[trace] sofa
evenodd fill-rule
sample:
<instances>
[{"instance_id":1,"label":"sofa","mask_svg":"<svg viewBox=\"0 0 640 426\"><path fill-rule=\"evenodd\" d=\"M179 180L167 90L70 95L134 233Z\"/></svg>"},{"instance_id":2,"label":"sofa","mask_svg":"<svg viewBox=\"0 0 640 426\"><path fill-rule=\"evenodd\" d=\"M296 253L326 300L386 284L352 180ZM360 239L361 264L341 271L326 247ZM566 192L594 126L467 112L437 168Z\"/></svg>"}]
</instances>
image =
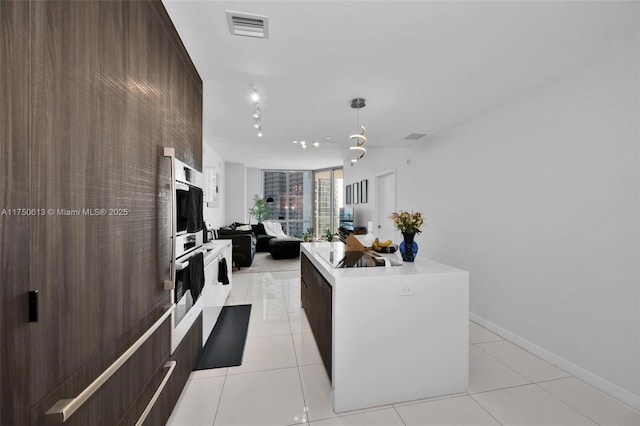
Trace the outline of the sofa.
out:
<instances>
[{"instance_id":1,"label":"sofa","mask_svg":"<svg viewBox=\"0 0 640 426\"><path fill-rule=\"evenodd\" d=\"M276 237L267 235L264 225L261 223L257 224L251 225L254 235L256 238L256 252L269 252L270 248L269 241Z\"/></svg>"},{"instance_id":2,"label":"sofa","mask_svg":"<svg viewBox=\"0 0 640 426\"><path fill-rule=\"evenodd\" d=\"M250 225L242 224L236 222L228 226L222 227L216 232L216 239L227 239L232 240L232 254L233 264L238 268L251 266L256 252L256 248L257 240Z\"/></svg>"}]
</instances>

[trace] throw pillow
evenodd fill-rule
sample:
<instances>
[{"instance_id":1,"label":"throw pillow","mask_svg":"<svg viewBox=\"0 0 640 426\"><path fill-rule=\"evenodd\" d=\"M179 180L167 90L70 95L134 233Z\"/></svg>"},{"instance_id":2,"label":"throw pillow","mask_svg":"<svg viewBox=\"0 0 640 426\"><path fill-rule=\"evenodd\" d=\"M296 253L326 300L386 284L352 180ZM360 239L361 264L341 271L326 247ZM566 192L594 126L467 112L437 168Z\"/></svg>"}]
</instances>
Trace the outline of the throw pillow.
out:
<instances>
[{"instance_id":1,"label":"throw pillow","mask_svg":"<svg viewBox=\"0 0 640 426\"><path fill-rule=\"evenodd\" d=\"M237 226L236 229L238 231L252 231L252 229L251 225L239 225L241 226Z\"/></svg>"}]
</instances>

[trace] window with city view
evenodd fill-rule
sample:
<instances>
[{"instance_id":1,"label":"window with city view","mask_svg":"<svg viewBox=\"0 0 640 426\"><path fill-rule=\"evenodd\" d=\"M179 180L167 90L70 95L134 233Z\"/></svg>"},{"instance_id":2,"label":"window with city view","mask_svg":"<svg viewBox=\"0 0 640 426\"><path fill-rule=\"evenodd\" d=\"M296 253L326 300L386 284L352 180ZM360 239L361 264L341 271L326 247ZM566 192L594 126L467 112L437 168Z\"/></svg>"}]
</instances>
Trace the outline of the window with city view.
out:
<instances>
[{"instance_id":1,"label":"window with city view","mask_svg":"<svg viewBox=\"0 0 640 426\"><path fill-rule=\"evenodd\" d=\"M270 205L271 213L268 220L280 222L284 232L291 236L302 237L308 230L313 229L313 238L320 238L325 235L326 231L336 232L339 220L338 213L343 201L343 168L314 171L289 171L267 170L263 171L264 198L273 198L274 202Z\"/></svg>"},{"instance_id":2,"label":"window with city view","mask_svg":"<svg viewBox=\"0 0 640 426\"><path fill-rule=\"evenodd\" d=\"M266 170L263 172L264 192L264 198L272 197L274 202L271 206L271 213L269 220L281 222L284 232L291 236L301 237L312 225L312 199L313 184L311 171L276 171Z\"/></svg>"},{"instance_id":3,"label":"window with city view","mask_svg":"<svg viewBox=\"0 0 640 426\"><path fill-rule=\"evenodd\" d=\"M343 169L336 169L320 170L314 172L315 189L315 213L314 217L315 237L319 238L324 236L328 229L333 235L337 230L339 219L339 208L343 206Z\"/></svg>"}]
</instances>

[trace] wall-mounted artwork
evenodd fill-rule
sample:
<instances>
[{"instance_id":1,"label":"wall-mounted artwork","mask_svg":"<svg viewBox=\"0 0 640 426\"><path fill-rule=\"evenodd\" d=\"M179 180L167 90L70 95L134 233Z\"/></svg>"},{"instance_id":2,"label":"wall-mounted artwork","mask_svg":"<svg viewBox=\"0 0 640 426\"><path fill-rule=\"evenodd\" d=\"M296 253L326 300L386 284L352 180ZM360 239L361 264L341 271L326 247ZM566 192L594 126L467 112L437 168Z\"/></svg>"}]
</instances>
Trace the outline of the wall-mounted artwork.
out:
<instances>
[{"instance_id":1,"label":"wall-mounted artwork","mask_svg":"<svg viewBox=\"0 0 640 426\"><path fill-rule=\"evenodd\" d=\"M352 202L352 195L351 191L352 189L351 185L347 185L346 187L345 194L345 204L350 205Z\"/></svg>"},{"instance_id":2,"label":"wall-mounted artwork","mask_svg":"<svg viewBox=\"0 0 640 426\"><path fill-rule=\"evenodd\" d=\"M359 202L359 183L354 183L353 186L353 204L358 204Z\"/></svg>"},{"instance_id":3,"label":"wall-mounted artwork","mask_svg":"<svg viewBox=\"0 0 640 426\"><path fill-rule=\"evenodd\" d=\"M360 202L363 203L367 203L368 201L368 180L366 179L361 181L360 186Z\"/></svg>"},{"instance_id":4,"label":"wall-mounted artwork","mask_svg":"<svg viewBox=\"0 0 640 426\"><path fill-rule=\"evenodd\" d=\"M207 207L220 208L220 188L221 182L219 170L216 168L205 168L205 180L203 190L203 197Z\"/></svg>"}]
</instances>

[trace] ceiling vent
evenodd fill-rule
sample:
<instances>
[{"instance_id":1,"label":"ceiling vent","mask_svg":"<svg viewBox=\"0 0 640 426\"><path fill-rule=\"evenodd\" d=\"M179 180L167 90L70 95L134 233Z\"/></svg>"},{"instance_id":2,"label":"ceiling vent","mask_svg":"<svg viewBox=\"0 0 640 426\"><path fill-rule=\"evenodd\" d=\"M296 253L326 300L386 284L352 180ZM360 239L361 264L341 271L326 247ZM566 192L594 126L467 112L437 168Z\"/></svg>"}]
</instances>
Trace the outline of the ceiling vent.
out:
<instances>
[{"instance_id":1,"label":"ceiling vent","mask_svg":"<svg viewBox=\"0 0 640 426\"><path fill-rule=\"evenodd\" d=\"M233 11L226 11L227 19L231 35L259 38L268 39L268 17L266 16L245 13Z\"/></svg>"},{"instance_id":2,"label":"ceiling vent","mask_svg":"<svg viewBox=\"0 0 640 426\"><path fill-rule=\"evenodd\" d=\"M412 133L403 138L405 140L417 140L425 136L426 136L426 134L416 133Z\"/></svg>"}]
</instances>

